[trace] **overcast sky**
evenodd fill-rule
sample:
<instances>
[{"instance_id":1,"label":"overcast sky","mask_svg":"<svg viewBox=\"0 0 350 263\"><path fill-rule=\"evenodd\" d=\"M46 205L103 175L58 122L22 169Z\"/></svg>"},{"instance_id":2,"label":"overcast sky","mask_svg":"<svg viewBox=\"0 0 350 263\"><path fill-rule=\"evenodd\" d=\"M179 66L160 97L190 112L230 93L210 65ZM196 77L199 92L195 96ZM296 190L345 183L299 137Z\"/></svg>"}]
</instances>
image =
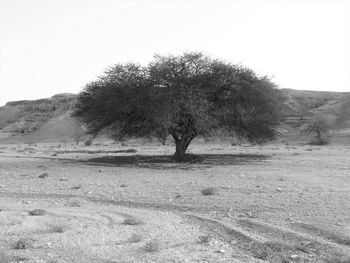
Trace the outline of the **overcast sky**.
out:
<instances>
[{"instance_id":1,"label":"overcast sky","mask_svg":"<svg viewBox=\"0 0 350 263\"><path fill-rule=\"evenodd\" d=\"M115 0L0 0L0 106L9 101L50 97L55 94L67 92L78 93L86 83L93 80L109 66L116 63L133 61L145 64L151 60L154 54L179 54L185 51L201 51L211 56L242 64L262 74L273 76L273 80L282 88L339 91L350 91L350 0L313 0L275 1L183 0L157 0L121 1Z\"/></svg>"}]
</instances>

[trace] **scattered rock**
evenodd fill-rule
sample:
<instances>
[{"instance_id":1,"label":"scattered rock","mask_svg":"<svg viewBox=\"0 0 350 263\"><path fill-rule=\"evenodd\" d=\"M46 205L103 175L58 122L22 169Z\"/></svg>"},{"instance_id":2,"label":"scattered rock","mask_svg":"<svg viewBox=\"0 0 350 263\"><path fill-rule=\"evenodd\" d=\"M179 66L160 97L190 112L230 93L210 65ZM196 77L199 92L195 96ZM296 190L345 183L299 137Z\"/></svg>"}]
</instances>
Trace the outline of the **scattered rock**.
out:
<instances>
[{"instance_id":1,"label":"scattered rock","mask_svg":"<svg viewBox=\"0 0 350 263\"><path fill-rule=\"evenodd\" d=\"M297 259L300 257L296 254L294 254L289 256L291 257L289 258L293 259Z\"/></svg>"},{"instance_id":2,"label":"scattered rock","mask_svg":"<svg viewBox=\"0 0 350 263\"><path fill-rule=\"evenodd\" d=\"M100 169L99 168L98 172L104 172L104 170Z\"/></svg>"},{"instance_id":3,"label":"scattered rock","mask_svg":"<svg viewBox=\"0 0 350 263\"><path fill-rule=\"evenodd\" d=\"M278 192L282 192L282 189L278 187L279 188L276 188L277 193Z\"/></svg>"},{"instance_id":4,"label":"scattered rock","mask_svg":"<svg viewBox=\"0 0 350 263\"><path fill-rule=\"evenodd\" d=\"M124 188L129 186L125 184L121 184L120 187Z\"/></svg>"},{"instance_id":5,"label":"scattered rock","mask_svg":"<svg viewBox=\"0 0 350 263\"><path fill-rule=\"evenodd\" d=\"M219 188L215 187L208 187L210 188L206 188L202 190L201 191L202 195L206 195L204 196L211 195L215 195L219 193Z\"/></svg>"},{"instance_id":6,"label":"scattered rock","mask_svg":"<svg viewBox=\"0 0 350 263\"><path fill-rule=\"evenodd\" d=\"M44 178L48 177L48 173L44 173L40 175L39 174L38 178Z\"/></svg>"}]
</instances>

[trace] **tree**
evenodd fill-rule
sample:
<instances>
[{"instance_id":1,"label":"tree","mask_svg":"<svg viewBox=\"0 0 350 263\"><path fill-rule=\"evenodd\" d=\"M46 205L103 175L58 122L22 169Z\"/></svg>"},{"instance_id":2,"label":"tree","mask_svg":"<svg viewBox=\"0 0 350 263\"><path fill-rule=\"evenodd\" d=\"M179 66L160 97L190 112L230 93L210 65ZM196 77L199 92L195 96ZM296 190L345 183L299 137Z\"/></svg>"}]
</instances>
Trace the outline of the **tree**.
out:
<instances>
[{"instance_id":1,"label":"tree","mask_svg":"<svg viewBox=\"0 0 350 263\"><path fill-rule=\"evenodd\" d=\"M328 123L325 119L320 118L316 118L312 120L302 129L302 133L307 134L313 134L314 136L313 141L312 139L311 144L318 145L328 144L328 139L330 127Z\"/></svg>"},{"instance_id":2,"label":"tree","mask_svg":"<svg viewBox=\"0 0 350 263\"><path fill-rule=\"evenodd\" d=\"M252 142L261 142L273 138L275 134L274 126L278 124L279 103L281 96L274 83L267 77L260 77L247 68L207 57L200 53L185 53L180 56L155 56L153 61L146 67L131 63L123 65L118 64L110 68L96 81L87 84L84 90L79 94L76 106L75 115L80 117L88 126L88 131L94 135L104 129L112 138L119 140L131 137L156 137L164 139L169 135L173 136L176 146L174 158L178 162L184 159L186 150L191 142L196 136L209 134L214 129L225 129L233 135L246 138Z\"/></svg>"},{"instance_id":3,"label":"tree","mask_svg":"<svg viewBox=\"0 0 350 263\"><path fill-rule=\"evenodd\" d=\"M81 131L76 130L73 134L73 138L77 146L79 145L79 143L84 135Z\"/></svg>"}]
</instances>

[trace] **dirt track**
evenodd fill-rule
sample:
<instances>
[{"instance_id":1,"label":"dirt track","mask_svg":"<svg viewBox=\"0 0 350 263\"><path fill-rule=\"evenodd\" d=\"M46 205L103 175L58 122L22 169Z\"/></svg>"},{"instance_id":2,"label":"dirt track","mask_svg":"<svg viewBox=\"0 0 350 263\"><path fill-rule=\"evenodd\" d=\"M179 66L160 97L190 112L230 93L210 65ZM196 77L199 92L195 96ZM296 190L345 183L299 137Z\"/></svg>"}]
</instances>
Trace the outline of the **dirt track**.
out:
<instances>
[{"instance_id":1,"label":"dirt track","mask_svg":"<svg viewBox=\"0 0 350 263\"><path fill-rule=\"evenodd\" d=\"M57 148L57 144L24 145L1 145L0 151L0 263L1 257L24 262L345 262L349 262L350 248L350 166L349 161L350 147L329 146L321 147L273 145L262 147L234 147L220 144L206 146L192 145L189 152L199 155L189 163L176 164L168 161L174 147L149 145L121 147L111 144L77 148L70 146ZM205 196L199 191L207 187L217 187L218 194ZM27 212L34 209L44 209L46 214L39 216L29 216ZM23 237L28 247L24 249L14 249L17 241ZM122 222L130 217L141 223L129 226ZM110 151L136 149L136 153L115 153ZM153 253L147 243L156 240ZM133 234L138 234L140 240L134 241L130 239ZM47 173L48 177L38 178L42 173Z\"/></svg>"}]
</instances>

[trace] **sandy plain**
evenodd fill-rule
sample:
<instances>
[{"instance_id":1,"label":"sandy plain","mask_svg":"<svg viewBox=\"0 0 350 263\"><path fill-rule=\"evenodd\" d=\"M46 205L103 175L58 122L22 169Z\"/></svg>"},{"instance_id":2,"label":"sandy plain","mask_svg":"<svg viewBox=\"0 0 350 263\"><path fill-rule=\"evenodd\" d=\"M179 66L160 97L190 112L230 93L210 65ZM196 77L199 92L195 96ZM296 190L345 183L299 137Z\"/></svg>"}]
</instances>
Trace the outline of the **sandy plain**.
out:
<instances>
[{"instance_id":1,"label":"sandy plain","mask_svg":"<svg viewBox=\"0 0 350 263\"><path fill-rule=\"evenodd\" d=\"M120 145L112 142L100 142L91 146L75 146L69 143L5 144L0 145L0 262L57 262L258 262L314 262L343 263L350 262L350 145L313 146L301 145L270 144L263 146L232 146L226 143L193 143L188 152L195 155L186 163L171 162L174 145L163 146L153 143ZM203 195L200 191L209 187L209 195ZM34 209L40 209L38 215L29 215Z\"/></svg>"}]
</instances>

